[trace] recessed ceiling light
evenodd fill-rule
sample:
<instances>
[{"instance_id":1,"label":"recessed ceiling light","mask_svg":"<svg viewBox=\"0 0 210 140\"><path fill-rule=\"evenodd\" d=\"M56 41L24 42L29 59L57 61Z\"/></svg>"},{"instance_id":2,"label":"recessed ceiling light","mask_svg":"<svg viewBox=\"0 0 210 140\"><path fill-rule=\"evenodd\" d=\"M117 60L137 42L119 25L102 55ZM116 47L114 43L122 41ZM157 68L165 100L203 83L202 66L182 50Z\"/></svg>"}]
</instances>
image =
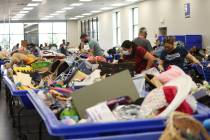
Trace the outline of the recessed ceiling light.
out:
<instances>
[{"instance_id":1,"label":"recessed ceiling light","mask_svg":"<svg viewBox=\"0 0 210 140\"><path fill-rule=\"evenodd\" d=\"M23 8L23 10L33 10L35 8L33 7L27 7Z\"/></svg>"},{"instance_id":2,"label":"recessed ceiling light","mask_svg":"<svg viewBox=\"0 0 210 140\"><path fill-rule=\"evenodd\" d=\"M71 20L77 20L79 18L68 18Z\"/></svg>"},{"instance_id":3,"label":"recessed ceiling light","mask_svg":"<svg viewBox=\"0 0 210 140\"><path fill-rule=\"evenodd\" d=\"M61 11L57 11L54 13L64 13L66 11L63 10Z\"/></svg>"},{"instance_id":4,"label":"recessed ceiling light","mask_svg":"<svg viewBox=\"0 0 210 140\"><path fill-rule=\"evenodd\" d=\"M18 13L23 14L29 13L29 11L21 11Z\"/></svg>"},{"instance_id":5,"label":"recessed ceiling light","mask_svg":"<svg viewBox=\"0 0 210 140\"><path fill-rule=\"evenodd\" d=\"M84 4L82 3L74 3L70 4L70 6L80 6Z\"/></svg>"},{"instance_id":6,"label":"recessed ceiling light","mask_svg":"<svg viewBox=\"0 0 210 140\"><path fill-rule=\"evenodd\" d=\"M91 13L98 13L102 11L100 11L91 11Z\"/></svg>"},{"instance_id":7,"label":"recessed ceiling light","mask_svg":"<svg viewBox=\"0 0 210 140\"><path fill-rule=\"evenodd\" d=\"M125 4L119 3L114 3L116 4L112 4L111 6L116 7L123 6Z\"/></svg>"},{"instance_id":8,"label":"recessed ceiling light","mask_svg":"<svg viewBox=\"0 0 210 140\"><path fill-rule=\"evenodd\" d=\"M31 0L34 2L42 2L42 0Z\"/></svg>"},{"instance_id":9,"label":"recessed ceiling light","mask_svg":"<svg viewBox=\"0 0 210 140\"><path fill-rule=\"evenodd\" d=\"M105 7L101 8L101 10L110 10L114 8L111 7Z\"/></svg>"},{"instance_id":10,"label":"recessed ceiling light","mask_svg":"<svg viewBox=\"0 0 210 140\"><path fill-rule=\"evenodd\" d=\"M88 16L93 14L91 13L86 13L82 14L84 16Z\"/></svg>"},{"instance_id":11,"label":"recessed ceiling light","mask_svg":"<svg viewBox=\"0 0 210 140\"><path fill-rule=\"evenodd\" d=\"M30 3L26 6L33 7L35 7L39 5L39 3Z\"/></svg>"},{"instance_id":12,"label":"recessed ceiling light","mask_svg":"<svg viewBox=\"0 0 210 140\"><path fill-rule=\"evenodd\" d=\"M63 10L70 10L74 8L75 7L67 7L63 8Z\"/></svg>"},{"instance_id":13,"label":"recessed ceiling light","mask_svg":"<svg viewBox=\"0 0 210 140\"><path fill-rule=\"evenodd\" d=\"M89 2L93 0L91 0L79 0L82 2Z\"/></svg>"},{"instance_id":14,"label":"recessed ceiling light","mask_svg":"<svg viewBox=\"0 0 210 140\"><path fill-rule=\"evenodd\" d=\"M75 18L83 18L85 16L75 16Z\"/></svg>"}]
</instances>

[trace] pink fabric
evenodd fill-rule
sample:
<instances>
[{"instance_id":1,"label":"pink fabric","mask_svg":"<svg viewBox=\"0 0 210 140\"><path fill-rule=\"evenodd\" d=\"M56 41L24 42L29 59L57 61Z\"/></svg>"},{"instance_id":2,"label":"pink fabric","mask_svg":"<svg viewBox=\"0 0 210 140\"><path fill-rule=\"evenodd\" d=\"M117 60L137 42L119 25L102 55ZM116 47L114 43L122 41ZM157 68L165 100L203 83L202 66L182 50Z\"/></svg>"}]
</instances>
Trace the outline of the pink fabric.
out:
<instances>
[{"instance_id":1,"label":"pink fabric","mask_svg":"<svg viewBox=\"0 0 210 140\"><path fill-rule=\"evenodd\" d=\"M177 77L185 75L184 71L178 67L173 65L174 66L170 66L172 67L167 70L168 71L163 72L156 77L160 80L160 82L164 84L168 82L177 78Z\"/></svg>"}]
</instances>

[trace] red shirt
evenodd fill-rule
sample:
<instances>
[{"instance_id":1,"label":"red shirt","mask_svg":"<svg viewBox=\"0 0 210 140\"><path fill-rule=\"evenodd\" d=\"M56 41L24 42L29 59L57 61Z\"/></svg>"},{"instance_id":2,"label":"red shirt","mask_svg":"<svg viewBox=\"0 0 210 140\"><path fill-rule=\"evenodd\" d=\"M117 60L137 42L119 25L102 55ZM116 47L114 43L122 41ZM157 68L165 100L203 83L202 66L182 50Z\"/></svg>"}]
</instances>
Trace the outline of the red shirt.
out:
<instances>
[{"instance_id":1,"label":"red shirt","mask_svg":"<svg viewBox=\"0 0 210 140\"><path fill-rule=\"evenodd\" d=\"M135 70L137 74L141 73L142 71L146 69L147 64L147 60L144 59L144 55L148 52L142 47L137 47L134 51L133 49L133 54L129 55L131 56L126 56L123 58L127 61L132 61L136 63Z\"/></svg>"}]
</instances>

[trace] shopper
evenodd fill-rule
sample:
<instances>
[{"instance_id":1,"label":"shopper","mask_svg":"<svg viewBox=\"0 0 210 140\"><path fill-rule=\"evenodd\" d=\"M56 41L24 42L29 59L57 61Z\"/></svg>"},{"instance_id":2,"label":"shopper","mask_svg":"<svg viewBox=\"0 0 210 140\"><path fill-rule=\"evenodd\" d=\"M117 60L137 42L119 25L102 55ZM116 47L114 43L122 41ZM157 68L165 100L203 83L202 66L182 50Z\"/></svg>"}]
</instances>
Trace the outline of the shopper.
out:
<instances>
[{"instance_id":1,"label":"shopper","mask_svg":"<svg viewBox=\"0 0 210 140\"><path fill-rule=\"evenodd\" d=\"M124 60L130 61L134 61L136 63L135 70L137 74L141 73L144 70L148 69L152 67L154 62L155 62L156 58L145 49L143 47L139 46L138 47L135 43L128 40L127 40L123 42L121 46L123 50L122 52L124 56Z\"/></svg>"},{"instance_id":2,"label":"shopper","mask_svg":"<svg viewBox=\"0 0 210 140\"><path fill-rule=\"evenodd\" d=\"M161 44L159 39L157 39L155 43L155 46L153 48L153 55L159 58L160 58L162 51L163 53L164 48L162 44Z\"/></svg>"},{"instance_id":3,"label":"shopper","mask_svg":"<svg viewBox=\"0 0 210 140\"><path fill-rule=\"evenodd\" d=\"M176 65L183 69L184 69L184 65L185 59L186 58L194 63L200 63L196 58L189 53L188 52L184 47L180 47L175 44L175 37L171 36L169 36L165 38L163 42L164 44L164 48L163 52L162 52L160 57L161 61L160 63L160 67L162 70L167 68L170 65Z\"/></svg>"},{"instance_id":4,"label":"shopper","mask_svg":"<svg viewBox=\"0 0 210 140\"><path fill-rule=\"evenodd\" d=\"M60 49L60 53L64 54L66 57L68 54L68 53L66 49L64 44L61 44L60 47L59 51Z\"/></svg>"},{"instance_id":5,"label":"shopper","mask_svg":"<svg viewBox=\"0 0 210 140\"><path fill-rule=\"evenodd\" d=\"M145 39L147 38L147 31L145 27L141 27L143 28L140 28L139 32L139 36L132 41L138 46L144 47L148 52L152 52L153 50L153 49L149 40Z\"/></svg>"},{"instance_id":6,"label":"shopper","mask_svg":"<svg viewBox=\"0 0 210 140\"><path fill-rule=\"evenodd\" d=\"M43 50L44 47L43 44L40 44L40 48L39 46L40 50Z\"/></svg>"},{"instance_id":7,"label":"shopper","mask_svg":"<svg viewBox=\"0 0 210 140\"><path fill-rule=\"evenodd\" d=\"M45 43L44 50L49 50L49 47L47 43Z\"/></svg>"},{"instance_id":8,"label":"shopper","mask_svg":"<svg viewBox=\"0 0 210 140\"><path fill-rule=\"evenodd\" d=\"M12 51L17 51L19 48L19 43L18 43L13 47Z\"/></svg>"},{"instance_id":9,"label":"shopper","mask_svg":"<svg viewBox=\"0 0 210 140\"><path fill-rule=\"evenodd\" d=\"M94 56L103 56L104 52L103 48L102 50L101 47L100 48L99 43L92 39L86 34L82 34L80 37L82 43L81 44L87 45L88 48L86 48L90 53L91 54Z\"/></svg>"},{"instance_id":10,"label":"shopper","mask_svg":"<svg viewBox=\"0 0 210 140\"><path fill-rule=\"evenodd\" d=\"M31 42L30 47L31 53L35 56L39 57L41 53L40 54L40 49L36 44L32 44Z\"/></svg>"},{"instance_id":11,"label":"shopper","mask_svg":"<svg viewBox=\"0 0 210 140\"><path fill-rule=\"evenodd\" d=\"M65 38L64 40L63 38L62 43L65 47L66 43Z\"/></svg>"}]
</instances>

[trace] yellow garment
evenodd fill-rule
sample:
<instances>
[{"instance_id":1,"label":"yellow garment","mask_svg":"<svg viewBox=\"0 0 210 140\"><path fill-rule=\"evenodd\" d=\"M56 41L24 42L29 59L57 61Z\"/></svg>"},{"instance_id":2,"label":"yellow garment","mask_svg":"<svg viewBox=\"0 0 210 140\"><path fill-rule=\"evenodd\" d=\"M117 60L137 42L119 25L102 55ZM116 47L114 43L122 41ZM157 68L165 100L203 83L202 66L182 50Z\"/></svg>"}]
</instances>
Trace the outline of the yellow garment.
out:
<instances>
[{"instance_id":1,"label":"yellow garment","mask_svg":"<svg viewBox=\"0 0 210 140\"><path fill-rule=\"evenodd\" d=\"M89 76L84 73L78 70L74 76L71 81L81 81L87 78Z\"/></svg>"}]
</instances>

